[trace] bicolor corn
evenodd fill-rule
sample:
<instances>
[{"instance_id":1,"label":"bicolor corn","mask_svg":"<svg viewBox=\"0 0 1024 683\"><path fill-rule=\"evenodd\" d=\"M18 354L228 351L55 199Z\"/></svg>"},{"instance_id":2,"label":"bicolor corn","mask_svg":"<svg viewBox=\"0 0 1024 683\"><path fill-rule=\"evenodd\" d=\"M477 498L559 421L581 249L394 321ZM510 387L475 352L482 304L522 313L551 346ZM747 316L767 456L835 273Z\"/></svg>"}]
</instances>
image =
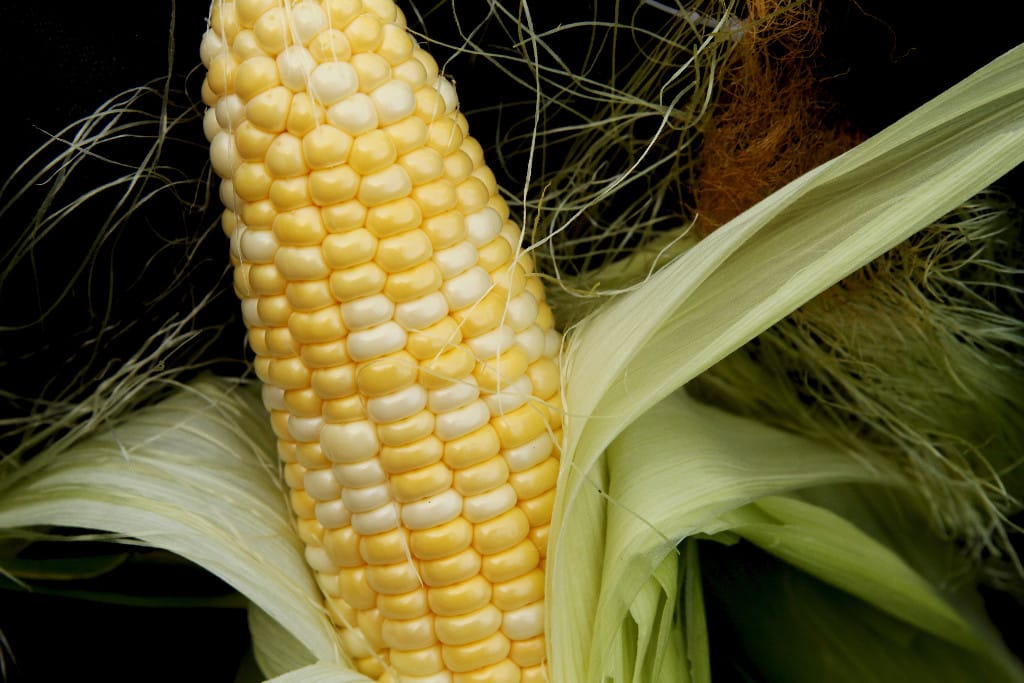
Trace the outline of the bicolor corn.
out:
<instances>
[{"instance_id":1,"label":"bicolor corn","mask_svg":"<svg viewBox=\"0 0 1024 683\"><path fill-rule=\"evenodd\" d=\"M561 438L559 349L562 341L520 233L459 107L454 87L406 30L404 16L391 0L214 1L200 53L207 72L201 96L208 109L204 125L225 209L222 219L256 368L275 433L299 533L344 650L360 671L380 681L447 681L529 682L546 680L544 626L544 567Z\"/></svg>"}]
</instances>

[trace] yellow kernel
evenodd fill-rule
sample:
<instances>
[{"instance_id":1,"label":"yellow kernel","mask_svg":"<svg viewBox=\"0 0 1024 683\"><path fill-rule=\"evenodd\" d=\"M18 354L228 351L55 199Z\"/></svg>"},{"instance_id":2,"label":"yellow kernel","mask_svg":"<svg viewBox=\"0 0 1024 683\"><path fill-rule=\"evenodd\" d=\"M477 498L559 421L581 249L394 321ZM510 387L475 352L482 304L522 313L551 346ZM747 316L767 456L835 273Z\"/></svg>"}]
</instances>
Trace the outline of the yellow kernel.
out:
<instances>
[{"instance_id":1,"label":"yellow kernel","mask_svg":"<svg viewBox=\"0 0 1024 683\"><path fill-rule=\"evenodd\" d=\"M503 448L514 448L534 439L547 429L547 423L544 413L535 405L528 403L513 411L497 417L492 421L498 433Z\"/></svg>"},{"instance_id":2,"label":"yellow kernel","mask_svg":"<svg viewBox=\"0 0 1024 683\"><path fill-rule=\"evenodd\" d=\"M368 262L373 258L377 251L378 241L370 232L362 228L346 232L328 235L323 241L322 246L325 262L334 269L342 269Z\"/></svg>"},{"instance_id":3,"label":"yellow kernel","mask_svg":"<svg viewBox=\"0 0 1024 683\"><path fill-rule=\"evenodd\" d=\"M249 329L247 335L250 347L257 356L270 356L270 352L266 344L266 328L260 327L254 327Z\"/></svg>"},{"instance_id":4,"label":"yellow kernel","mask_svg":"<svg viewBox=\"0 0 1024 683\"><path fill-rule=\"evenodd\" d=\"M235 74L234 86L236 94L244 101L248 101L253 97L280 84L276 61L268 56L249 58L240 64Z\"/></svg>"},{"instance_id":5,"label":"yellow kernel","mask_svg":"<svg viewBox=\"0 0 1024 683\"><path fill-rule=\"evenodd\" d=\"M357 53L352 56L350 62L356 72L359 82L359 90L364 93L368 93L383 84L391 78L391 66L383 57L374 53Z\"/></svg>"},{"instance_id":6,"label":"yellow kernel","mask_svg":"<svg viewBox=\"0 0 1024 683\"><path fill-rule=\"evenodd\" d=\"M433 615L425 615L424 616L408 620L398 620L384 619L382 629L382 637L385 644L389 647L399 650L414 650L429 647L436 643L433 627Z\"/></svg>"},{"instance_id":7,"label":"yellow kernel","mask_svg":"<svg viewBox=\"0 0 1024 683\"><path fill-rule=\"evenodd\" d=\"M524 351L519 346L514 346L499 356L477 364L473 374L482 390L494 393L507 386L521 377L526 372L528 360ZM543 416L537 416L543 423ZM539 413L535 407L534 413Z\"/></svg>"},{"instance_id":8,"label":"yellow kernel","mask_svg":"<svg viewBox=\"0 0 1024 683\"><path fill-rule=\"evenodd\" d=\"M362 13L364 9L362 0L326 0L323 4L325 9L328 13L329 22L331 26L339 27L343 29L357 16Z\"/></svg>"},{"instance_id":9,"label":"yellow kernel","mask_svg":"<svg viewBox=\"0 0 1024 683\"><path fill-rule=\"evenodd\" d=\"M444 666L440 645L435 645L430 647L413 650L407 650L391 649L389 657L390 663L399 674L404 674L408 676L427 676L440 672Z\"/></svg>"},{"instance_id":10,"label":"yellow kernel","mask_svg":"<svg viewBox=\"0 0 1024 683\"><path fill-rule=\"evenodd\" d=\"M339 528L326 530L322 538L322 545L334 562L341 567L357 567L362 569L363 561L358 550L359 536L349 525ZM365 573L351 572L347 575L357 583L365 581ZM365 609L369 607L361 607L358 609Z\"/></svg>"},{"instance_id":11,"label":"yellow kernel","mask_svg":"<svg viewBox=\"0 0 1024 683\"><path fill-rule=\"evenodd\" d=\"M391 595L379 594L377 600L377 610L382 617L390 619L410 619L422 616L428 613L427 592L424 588L418 588L405 594Z\"/></svg>"},{"instance_id":12,"label":"yellow kernel","mask_svg":"<svg viewBox=\"0 0 1024 683\"><path fill-rule=\"evenodd\" d=\"M483 607L490 601L492 594L492 584L482 576L478 575L457 584L440 588L432 588L428 590L428 600L431 610L439 616L454 616L469 613Z\"/></svg>"},{"instance_id":13,"label":"yellow kernel","mask_svg":"<svg viewBox=\"0 0 1024 683\"><path fill-rule=\"evenodd\" d=\"M351 166L344 165L328 169L315 170L309 174L309 188L311 197L316 204L323 206L344 202L355 197L360 185L361 178Z\"/></svg>"},{"instance_id":14,"label":"yellow kernel","mask_svg":"<svg viewBox=\"0 0 1024 683\"><path fill-rule=\"evenodd\" d=\"M253 25L253 30L259 45L266 52L271 55L276 55L287 46L289 39L287 16L282 8L274 7L263 12Z\"/></svg>"},{"instance_id":15,"label":"yellow kernel","mask_svg":"<svg viewBox=\"0 0 1024 683\"><path fill-rule=\"evenodd\" d=\"M322 252L319 246L310 246L300 247L282 246L277 251L275 257L275 264L284 277L290 280L318 280L326 277L332 272L324 261Z\"/></svg>"},{"instance_id":16,"label":"yellow kernel","mask_svg":"<svg viewBox=\"0 0 1024 683\"><path fill-rule=\"evenodd\" d=\"M331 305L316 311L308 312L293 312L288 321L288 328L295 340L304 345L335 340L344 336L346 332L341 316L340 309L337 305Z\"/></svg>"},{"instance_id":17,"label":"yellow kernel","mask_svg":"<svg viewBox=\"0 0 1024 683\"><path fill-rule=\"evenodd\" d=\"M273 179L262 162L247 162L239 165L235 172L234 178L235 190L242 199L247 202L253 202L269 197L269 192Z\"/></svg>"},{"instance_id":18,"label":"yellow kernel","mask_svg":"<svg viewBox=\"0 0 1024 683\"><path fill-rule=\"evenodd\" d=\"M343 270L333 272L330 276L331 290L335 297L341 301L348 301L360 297L372 295L382 291L386 280L386 274L374 262L369 262Z\"/></svg>"},{"instance_id":19,"label":"yellow kernel","mask_svg":"<svg viewBox=\"0 0 1024 683\"><path fill-rule=\"evenodd\" d=\"M442 645L442 652L445 663L453 672L472 672L502 661L508 654L510 650L510 641L504 634L497 632L488 637L469 644L458 646ZM497 678L489 671L486 677L478 678L479 681L492 681L504 683L510 679L505 677ZM518 667L516 667L516 672L518 676Z\"/></svg>"},{"instance_id":20,"label":"yellow kernel","mask_svg":"<svg viewBox=\"0 0 1024 683\"><path fill-rule=\"evenodd\" d=\"M505 582L523 575L537 567L540 561L540 556L532 540L525 540L511 548L495 554L488 555L483 558L482 569L482 575L495 584Z\"/></svg>"},{"instance_id":21,"label":"yellow kernel","mask_svg":"<svg viewBox=\"0 0 1024 683\"><path fill-rule=\"evenodd\" d=\"M422 214L418 204L411 198L406 197L369 209L366 215L366 227L377 236L383 238L410 231L419 226L422 220Z\"/></svg>"},{"instance_id":22,"label":"yellow kernel","mask_svg":"<svg viewBox=\"0 0 1024 683\"><path fill-rule=\"evenodd\" d=\"M402 155L398 160L398 164L405 169L414 185L421 185L437 179L443 174L443 158L440 153L427 147L419 147ZM424 135L426 130L424 125Z\"/></svg>"},{"instance_id":23,"label":"yellow kernel","mask_svg":"<svg viewBox=\"0 0 1024 683\"><path fill-rule=\"evenodd\" d=\"M534 395L543 400L549 400L560 388L560 372L556 363L550 358L542 357L530 365L527 369L527 374L533 387Z\"/></svg>"},{"instance_id":24,"label":"yellow kernel","mask_svg":"<svg viewBox=\"0 0 1024 683\"><path fill-rule=\"evenodd\" d=\"M311 201L307 177L302 175L292 178L274 180L269 195L271 201L279 210L284 211L298 208L309 205Z\"/></svg>"},{"instance_id":25,"label":"yellow kernel","mask_svg":"<svg viewBox=\"0 0 1024 683\"><path fill-rule=\"evenodd\" d=\"M548 524L551 518L556 490L552 489L547 492L535 498L519 502L519 508L522 509L528 518L531 526L534 527Z\"/></svg>"},{"instance_id":26,"label":"yellow kernel","mask_svg":"<svg viewBox=\"0 0 1024 683\"><path fill-rule=\"evenodd\" d=\"M473 535L473 526L461 516L433 528L412 531L409 538L409 546L415 556L422 560L436 560L451 556L469 548Z\"/></svg>"},{"instance_id":27,"label":"yellow kernel","mask_svg":"<svg viewBox=\"0 0 1024 683\"><path fill-rule=\"evenodd\" d=\"M412 189L411 181L408 175L400 165L393 165L383 170L363 177L358 194L359 200L369 207L377 206L400 198L409 195Z\"/></svg>"},{"instance_id":28,"label":"yellow kernel","mask_svg":"<svg viewBox=\"0 0 1024 683\"><path fill-rule=\"evenodd\" d=\"M435 88L419 88L416 92L416 102L417 104L416 115L424 120L426 123L431 124L439 120L444 116L445 110L445 103L440 93ZM432 82L429 73L424 73L424 79Z\"/></svg>"},{"instance_id":29,"label":"yellow kernel","mask_svg":"<svg viewBox=\"0 0 1024 683\"><path fill-rule=\"evenodd\" d=\"M314 207L305 207L291 211L277 213L273 219L272 226L273 232L281 245L319 245L324 238L326 233L319 210Z\"/></svg>"},{"instance_id":30,"label":"yellow kernel","mask_svg":"<svg viewBox=\"0 0 1024 683\"><path fill-rule=\"evenodd\" d=\"M206 83L212 92L218 95L226 94L232 91L234 87L235 73L238 67L238 61L229 53L221 53L214 57L209 66L206 79Z\"/></svg>"},{"instance_id":31,"label":"yellow kernel","mask_svg":"<svg viewBox=\"0 0 1024 683\"><path fill-rule=\"evenodd\" d=\"M296 462L287 462L284 467L284 478L287 485L293 489L302 488L306 468ZM297 444L286 442L290 446L294 448Z\"/></svg>"},{"instance_id":32,"label":"yellow kernel","mask_svg":"<svg viewBox=\"0 0 1024 683\"><path fill-rule=\"evenodd\" d=\"M336 28L330 28L322 31L312 38L307 48L316 61L320 63L339 61L346 62L351 58L351 48L345 35Z\"/></svg>"},{"instance_id":33,"label":"yellow kernel","mask_svg":"<svg viewBox=\"0 0 1024 683\"><path fill-rule=\"evenodd\" d=\"M474 531L474 546L482 555L492 555L505 550L523 541L528 535L530 528L529 522L525 514L519 508L512 508L501 515L476 525Z\"/></svg>"},{"instance_id":34,"label":"yellow kernel","mask_svg":"<svg viewBox=\"0 0 1024 683\"><path fill-rule=\"evenodd\" d=\"M282 295L261 297L257 304L257 311L260 318L265 325L270 326L285 326L291 313L291 308L287 301L286 297Z\"/></svg>"},{"instance_id":35,"label":"yellow kernel","mask_svg":"<svg viewBox=\"0 0 1024 683\"><path fill-rule=\"evenodd\" d=\"M520 668L508 658L494 664L475 670L457 673L452 677L452 683L522 683Z\"/></svg>"},{"instance_id":36,"label":"yellow kernel","mask_svg":"<svg viewBox=\"0 0 1024 683\"><path fill-rule=\"evenodd\" d=\"M297 463L308 469L321 469L326 467L330 467L331 463L324 455L319 443L306 442L308 443L297 443L295 448L294 455ZM317 414L319 414L318 408Z\"/></svg>"},{"instance_id":37,"label":"yellow kernel","mask_svg":"<svg viewBox=\"0 0 1024 683\"><path fill-rule=\"evenodd\" d=\"M504 458L499 455L477 464L456 471L454 479L454 486L463 496L472 496L489 491L504 483L508 480L509 470Z\"/></svg>"},{"instance_id":38,"label":"yellow kernel","mask_svg":"<svg viewBox=\"0 0 1024 683\"><path fill-rule=\"evenodd\" d=\"M292 490L289 495L293 512L299 518L310 519L314 517L315 513L315 506L316 502L303 490Z\"/></svg>"},{"instance_id":39,"label":"yellow kernel","mask_svg":"<svg viewBox=\"0 0 1024 683\"><path fill-rule=\"evenodd\" d=\"M431 434L434 428L434 416L429 410L424 410L408 418L386 424L378 425L378 435L382 444L392 447L404 446L423 439Z\"/></svg>"},{"instance_id":40,"label":"yellow kernel","mask_svg":"<svg viewBox=\"0 0 1024 683\"><path fill-rule=\"evenodd\" d=\"M417 117L407 117L383 128L384 132L390 137L396 149L397 154L404 155L413 150L421 149L437 154L436 151L423 147L427 139L427 128L425 123ZM410 172L410 177L416 185L417 181ZM408 170L406 164L401 164Z\"/></svg>"},{"instance_id":41,"label":"yellow kernel","mask_svg":"<svg viewBox=\"0 0 1024 683\"><path fill-rule=\"evenodd\" d=\"M394 24L385 23L382 28L382 37L381 42L375 50L392 65L400 64L410 58L413 50L413 42L407 31Z\"/></svg>"},{"instance_id":42,"label":"yellow kernel","mask_svg":"<svg viewBox=\"0 0 1024 683\"><path fill-rule=\"evenodd\" d=\"M357 616L357 626L367 640L373 650L378 650L384 647L382 632L383 618L377 609L360 611Z\"/></svg>"},{"instance_id":43,"label":"yellow kernel","mask_svg":"<svg viewBox=\"0 0 1024 683\"><path fill-rule=\"evenodd\" d=\"M370 361L361 365L357 371L357 378L360 391L365 395L371 397L380 396L400 390L415 382L418 372L418 367L414 358L403 352Z\"/></svg>"},{"instance_id":44,"label":"yellow kernel","mask_svg":"<svg viewBox=\"0 0 1024 683\"><path fill-rule=\"evenodd\" d=\"M268 132L257 127L251 122L246 120L240 123L234 133L236 145L239 155L243 160L252 161L261 161L275 138L274 133Z\"/></svg>"},{"instance_id":45,"label":"yellow kernel","mask_svg":"<svg viewBox=\"0 0 1024 683\"><path fill-rule=\"evenodd\" d=\"M512 641L509 658L521 667L535 667L543 662L546 654L545 637L542 635L524 640ZM531 678L530 681L547 682L546 675L543 679L537 678ZM537 668L542 671L542 666Z\"/></svg>"},{"instance_id":46,"label":"yellow kernel","mask_svg":"<svg viewBox=\"0 0 1024 683\"><path fill-rule=\"evenodd\" d=\"M392 494L398 503L405 503L412 502L436 495L450 488L452 483L452 471L441 462L426 467L401 474L392 475L390 482Z\"/></svg>"},{"instance_id":47,"label":"yellow kernel","mask_svg":"<svg viewBox=\"0 0 1024 683\"><path fill-rule=\"evenodd\" d=\"M492 605L487 605L480 609L466 614L435 618L435 632L440 642L446 645L462 645L473 642L496 632L502 625L502 613Z\"/></svg>"},{"instance_id":48,"label":"yellow kernel","mask_svg":"<svg viewBox=\"0 0 1024 683\"><path fill-rule=\"evenodd\" d=\"M301 137L313 131L325 122L325 113L321 105L313 101L308 93L302 92L294 95L286 123L286 130L293 135Z\"/></svg>"},{"instance_id":49,"label":"yellow kernel","mask_svg":"<svg viewBox=\"0 0 1024 683\"><path fill-rule=\"evenodd\" d=\"M407 561L409 552L405 532L401 529L394 529L381 533L362 537L359 543L360 554L368 564L377 565L389 565Z\"/></svg>"},{"instance_id":50,"label":"yellow kernel","mask_svg":"<svg viewBox=\"0 0 1024 683\"><path fill-rule=\"evenodd\" d=\"M268 199L256 202L247 202L242 206L240 214L243 222L247 227L252 228L259 226L269 229L272 225L279 212Z\"/></svg>"},{"instance_id":51,"label":"yellow kernel","mask_svg":"<svg viewBox=\"0 0 1024 683\"><path fill-rule=\"evenodd\" d=\"M346 202L321 209L321 214L329 231L334 232L344 232L362 226L366 217L367 210L361 203L355 200L351 200Z\"/></svg>"},{"instance_id":52,"label":"yellow kernel","mask_svg":"<svg viewBox=\"0 0 1024 683\"><path fill-rule=\"evenodd\" d=\"M287 328L267 328L265 341L268 349L272 355L278 357L291 356L297 353L297 348L294 339Z\"/></svg>"},{"instance_id":53,"label":"yellow kernel","mask_svg":"<svg viewBox=\"0 0 1024 683\"><path fill-rule=\"evenodd\" d=\"M349 165L358 173L364 175L382 170L393 164L397 158L397 152L393 141L383 130L375 129L358 136L354 139L348 161Z\"/></svg>"},{"instance_id":54,"label":"yellow kernel","mask_svg":"<svg viewBox=\"0 0 1024 683\"><path fill-rule=\"evenodd\" d=\"M421 587L420 577L415 564L404 559L392 565L370 565L367 569L367 581L374 590L383 594L396 595L406 593Z\"/></svg>"},{"instance_id":55,"label":"yellow kernel","mask_svg":"<svg viewBox=\"0 0 1024 683\"><path fill-rule=\"evenodd\" d=\"M443 281L440 270L434 262L428 260L407 270L391 274L388 278L384 288L384 291L388 298L397 303L418 299L440 289Z\"/></svg>"},{"instance_id":56,"label":"yellow kernel","mask_svg":"<svg viewBox=\"0 0 1024 683\"><path fill-rule=\"evenodd\" d=\"M254 31L247 29L239 32L232 44L230 49L232 54L241 64L247 60L260 57L265 57L266 55L260 46ZM237 74L236 72L236 93L238 87Z\"/></svg>"},{"instance_id":57,"label":"yellow kernel","mask_svg":"<svg viewBox=\"0 0 1024 683\"><path fill-rule=\"evenodd\" d=\"M334 422L350 422L365 419L366 415L365 410L365 405L362 398L356 395L324 402L323 410L324 418L329 421Z\"/></svg>"},{"instance_id":58,"label":"yellow kernel","mask_svg":"<svg viewBox=\"0 0 1024 683\"><path fill-rule=\"evenodd\" d=\"M507 296L496 292L491 292L474 305L468 307L452 313L452 317L456 320L465 337L473 338L498 328L506 316Z\"/></svg>"},{"instance_id":59,"label":"yellow kernel","mask_svg":"<svg viewBox=\"0 0 1024 683\"><path fill-rule=\"evenodd\" d=\"M343 564L339 574L339 586L343 599L353 607L358 610L375 608L376 593L368 582L367 567L345 567ZM334 531L325 534L324 547L328 549L329 539ZM356 549L356 558L359 553Z\"/></svg>"},{"instance_id":60,"label":"yellow kernel","mask_svg":"<svg viewBox=\"0 0 1024 683\"><path fill-rule=\"evenodd\" d=\"M470 176L474 169L472 159L464 152L460 149L455 151L444 158L444 168L445 176L452 182L457 184Z\"/></svg>"},{"instance_id":61,"label":"yellow kernel","mask_svg":"<svg viewBox=\"0 0 1024 683\"><path fill-rule=\"evenodd\" d=\"M453 245L465 239L466 235L466 228L464 216L456 211L451 211L425 219L422 228L431 240L435 250L439 250Z\"/></svg>"},{"instance_id":62,"label":"yellow kernel","mask_svg":"<svg viewBox=\"0 0 1024 683\"><path fill-rule=\"evenodd\" d=\"M431 587L442 587L465 581L481 571L481 555L470 547L456 554L434 560L423 560L420 565L420 575L424 583Z\"/></svg>"},{"instance_id":63,"label":"yellow kernel","mask_svg":"<svg viewBox=\"0 0 1024 683\"><path fill-rule=\"evenodd\" d=\"M363 14L353 19L345 28L344 32L354 52L360 52L374 51L380 45L383 39L383 23L379 18L371 14Z\"/></svg>"},{"instance_id":64,"label":"yellow kernel","mask_svg":"<svg viewBox=\"0 0 1024 683\"><path fill-rule=\"evenodd\" d=\"M422 87L427 85L427 74L421 63L414 59L409 59L392 67L392 77L406 83L415 91L430 89ZM422 116L420 113L419 98L417 98L417 116Z\"/></svg>"},{"instance_id":65,"label":"yellow kernel","mask_svg":"<svg viewBox=\"0 0 1024 683\"><path fill-rule=\"evenodd\" d=\"M246 105L246 118L254 125L265 131L280 133L286 129L288 112L290 108L292 97L292 92L284 86L277 86L255 95Z\"/></svg>"},{"instance_id":66,"label":"yellow kernel","mask_svg":"<svg viewBox=\"0 0 1024 683\"><path fill-rule=\"evenodd\" d=\"M425 217L431 217L456 208L458 203L458 199L455 186L446 179L440 179L416 186L412 191L412 196L419 205Z\"/></svg>"},{"instance_id":67,"label":"yellow kernel","mask_svg":"<svg viewBox=\"0 0 1024 683\"><path fill-rule=\"evenodd\" d=\"M489 424L469 434L444 444L444 462L453 469L458 470L489 460L500 452L500 443L496 430Z\"/></svg>"},{"instance_id":68,"label":"yellow kernel","mask_svg":"<svg viewBox=\"0 0 1024 683\"><path fill-rule=\"evenodd\" d=\"M433 358L421 362L420 382L429 390L443 387L448 385L452 382L462 380L472 372L476 362L471 352L465 346L456 346Z\"/></svg>"},{"instance_id":69,"label":"yellow kernel","mask_svg":"<svg viewBox=\"0 0 1024 683\"><path fill-rule=\"evenodd\" d=\"M386 676L385 665L379 655L374 654L370 656L355 659L354 663L358 671L372 680L378 680L382 683L390 683L383 678Z\"/></svg>"},{"instance_id":70,"label":"yellow kernel","mask_svg":"<svg viewBox=\"0 0 1024 683\"><path fill-rule=\"evenodd\" d=\"M309 132L303 137L302 148L306 163L313 169L325 169L345 163L353 143L352 137L333 126L324 124Z\"/></svg>"},{"instance_id":71,"label":"yellow kernel","mask_svg":"<svg viewBox=\"0 0 1024 683\"><path fill-rule=\"evenodd\" d=\"M458 201L459 210L467 214L472 213L486 207L490 194L485 186L481 181L474 177L469 177L464 180L455 187L455 191Z\"/></svg>"},{"instance_id":72,"label":"yellow kernel","mask_svg":"<svg viewBox=\"0 0 1024 683\"><path fill-rule=\"evenodd\" d=\"M307 365L312 368L320 368L336 366L348 362L347 349L344 339L335 338L330 341L319 343L304 343L301 348L300 356ZM292 316L293 320L300 314L296 313Z\"/></svg>"},{"instance_id":73,"label":"yellow kernel","mask_svg":"<svg viewBox=\"0 0 1024 683\"><path fill-rule=\"evenodd\" d=\"M286 389L302 388L308 386L310 374L299 358L293 356L292 358L274 359L270 361L268 372L270 384Z\"/></svg>"},{"instance_id":74,"label":"yellow kernel","mask_svg":"<svg viewBox=\"0 0 1024 683\"><path fill-rule=\"evenodd\" d=\"M240 25L246 27L251 27L258 18L275 4L275 0L235 0L235 10Z\"/></svg>"},{"instance_id":75,"label":"yellow kernel","mask_svg":"<svg viewBox=\"0 0 1024 683\"><path fill-rule=\"evenodd\" d=\"M311 386L320 398L325 399L342 398L354 394L356 389L354 365L352 363L328 368L320 368L311 372Z\"/></svg>"},{"instance_id":76,"label":"yellow kernel","mask_svg":"<svg viewBox=\"0 0 1024 683\"><path fill-rule=\"evenodd\" d=\"M463 135L460 129L452 119L447 117L443 117L434 120L428 124L428 145L446 156L457 150L462 143Z\"/></svg>"},{"instance_id":77,"label":"yellow kernel","mask_svg":"<svg viewBox=\"0 0 1024 683\"><path fill-rule=\"evenodd\" d=\"M545 585L544 571L539 568L533 568L520 576L504 581L495 583L492 588L492 600L496 607L503 611L514 610L542 599L544 595Z\"/></svg>"},{"instance_id":78,"label":"yellow kernel","mask_svg":"<svg viewBox=\"0 0 1024 683\"><path fill-rule=\"evenodd\" d=\"M435 437L431 435L413 442L397 446L383 446L380 456L382 468L387 472L394 475L428 466L439 461L443 454L443 444ZM392 428L397 423L392 423L387 427Z\"/></svg>"},{"instance_id":79,"label":"yellow kernel","mask_svg":"<svg viewBox=\"0 0 1024 683\"><path fill-rule=\"evenodd\" d=\"M559 460L555 457L549 457L539 464L524 471L514 473L510 475L509 482L515 490L519 499L524 500L533 498L555 487L559 469Z\"/></svg>"},{"instance_id":80,"label":"yellow kernel","mask_svg":"<svg viewBox=\"0 0 1024 683\"><path fill-rule=\"evenodd\" d=\"M491 278L495 292L501 293L510 299L515 297L524 291L526 280L526 275L522 267L517 263L510 266L503 265L490 273ZM544 330L542 318L545 305L539 305L537 322Z\"/></svg>"},{"instance_id":81,"label":"yellow kernel","mask_svg":"<svg viewBox=\"0 0 1024 683\"><path fill-rule=\"evenodd\" d=\"M479 248L478 253L478 264L483 268L489 272L493 271L500 267L505 266L512 260L513 254L513 248L507 241L499 236L490 241L489 243Z\"/></svg>"},{"instance_id":82,"label":"yellow kernel","mask_svg":"<svg viewBox=\"0 0 1024 683\"><path fill-rule=\"evenodd\" d=\"M291 440L292 438L288 428L288 415L286 411L274 410L271 413L271 427L277 437L281 440ZM296 506L306 505L302 499L294 502ZM299 515L310 517L313 515Z\"/></svg>"},{"instance_id":83,"label":"yellow kernel","mask_svg":"<svg viewBox=\"0 0 1024 683\"><path fill-rule=\"evenodd\" d=\"M522 669L521 676L519 683L549 683L549 676L547 671L547 667L543 664L543 655L539 660L541 663L531 666ZM544 650L544 637L537 637L540 641L539 649ZM521 642L531 642L536 639L532 639L528 641Z\"/></svg>"},{"instance_id":84,"label":"yellow kernel","mask_svg":"<svg viewBox=\"0 0 1024 683\"><path fill-rule=\"evenodd\" d=\"M419 360L424 360L435 356L460 343L463 336L462 331L452 317L446 316L438 322L422 330L410 332L409 334L406 348L412 356Z\"/></svg>"}]
</instances>

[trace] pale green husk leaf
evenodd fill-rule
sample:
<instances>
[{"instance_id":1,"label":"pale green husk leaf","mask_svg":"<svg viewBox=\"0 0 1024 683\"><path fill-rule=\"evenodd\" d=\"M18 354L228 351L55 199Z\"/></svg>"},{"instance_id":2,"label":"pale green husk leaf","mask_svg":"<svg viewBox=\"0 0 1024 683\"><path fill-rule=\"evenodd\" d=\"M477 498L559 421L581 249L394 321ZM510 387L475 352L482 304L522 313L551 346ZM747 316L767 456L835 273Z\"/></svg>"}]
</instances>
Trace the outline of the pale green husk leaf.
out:
<instances>
[{"instance_id":1,"label":"pale green husk leaf","mask_svg":"<svg viewBox=\"0 0 1024 683\"><path fill-rule=\"evenodd\" d=\"M612 457L607 448L624 429L666 396L814 296L969 198L1024 160L1024 49L1018 47L852 151L804 175L724 226L634 290L611 302L572 331L567 353L565 455L553 522L548 575L550 653L554 680L589 680L603 656L580 642L607 647L628 603L620 585L608 583L609 573L635 562L647 567L630 581L642 583L662 558L623 554L612 540L619 501L609 506L606 496ZM656 501L655 509L629 511L657 528L658 513L675 503L647 492L645 501ZM815 465L801 485L826 484L834 473ZM674 495L685 502L694 496L691 482L674 473L679 485ZM775 495L797 484L778 480L775 492L765 486L757 495ZM713 501L719 515L727 512L725 499ZM736 507L755 498L736 495ZM759 478L766 461L748 474Z\"/></svg>"}]
</instances>

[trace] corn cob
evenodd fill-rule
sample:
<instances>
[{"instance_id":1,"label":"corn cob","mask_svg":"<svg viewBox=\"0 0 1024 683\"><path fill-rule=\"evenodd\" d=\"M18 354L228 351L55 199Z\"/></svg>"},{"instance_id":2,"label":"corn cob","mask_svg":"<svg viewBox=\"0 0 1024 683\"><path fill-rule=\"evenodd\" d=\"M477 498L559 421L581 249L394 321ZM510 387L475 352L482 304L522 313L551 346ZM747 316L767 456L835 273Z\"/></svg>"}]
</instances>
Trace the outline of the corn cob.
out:
<instances>
[{"instance_id":1,"label":"corn cob","mask_svg":"<svg viewBox=\"0 0 1024 683\"><path fill-rule=\"evenodd\" d=\"M529 255L520 250L521 236L460 110L454 88L406 30L404 16L391 0L216 0L203 41L205 128L225 210L222 219L256 368L275 432L299 532L343 648L359 671L380 681L546 681L543 571L561 439L559 353L561 341Z\"/></svg>"}]
</instances>

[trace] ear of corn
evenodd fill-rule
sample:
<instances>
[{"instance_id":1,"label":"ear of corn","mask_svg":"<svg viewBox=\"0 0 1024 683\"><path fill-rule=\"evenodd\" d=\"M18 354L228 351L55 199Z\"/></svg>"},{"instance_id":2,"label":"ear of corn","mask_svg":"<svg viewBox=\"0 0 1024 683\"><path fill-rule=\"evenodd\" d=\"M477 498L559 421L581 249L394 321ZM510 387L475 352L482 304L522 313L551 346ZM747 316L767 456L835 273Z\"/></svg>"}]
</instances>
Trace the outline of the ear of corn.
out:
<instances>
[{"instance_id":1,"label":"ear of corn","mask_svg":"<svg viewBox=\"0 0 1024 683\"><path fill-rule=\"evenodd\" d=\"M200 53L208 72L202 90L213 169L220 177L223 220L257 375L262 381L299 531L343 647L360 671L381 681L545 681L544 561L558 468L560 377L556 358L562 343L529 256L519 251L522 238L459 108L454 88L406 31L403 13L389 0L239 1L214 3Z\"/></svg>"}]
</instances>

